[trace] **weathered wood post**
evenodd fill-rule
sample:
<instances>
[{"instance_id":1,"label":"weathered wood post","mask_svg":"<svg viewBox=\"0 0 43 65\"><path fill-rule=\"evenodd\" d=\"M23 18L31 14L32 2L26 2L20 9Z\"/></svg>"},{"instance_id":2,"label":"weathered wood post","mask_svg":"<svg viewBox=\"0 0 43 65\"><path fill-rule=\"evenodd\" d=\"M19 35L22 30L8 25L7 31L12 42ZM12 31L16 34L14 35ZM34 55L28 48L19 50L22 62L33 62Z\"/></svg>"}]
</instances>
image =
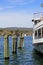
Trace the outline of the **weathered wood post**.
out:
<instances>
[{"instance_id":1,"label":"weathered wood post","mask_svg":"<svg viewBox=\"0 0 43 65\"><path fill-rule=\"evenodd\" d=\"M15 33L17 37L17 46L19 49L20 39L20 31L18 30L16 30L16 33Z\"/></svg>"},{"instance_id":2,"label":"weathered wood post","mask_svg":"<svg viewBox=\"0 0 43 65\"><path fill-rule=\"evenodd\" d=\"M16 53L17 51L17 37L18 36L14 35L12 37L12 53Z\"/></svg>"},{"instance_id":3,"label":"weathered wood post","mask_svg":"<svg viewBox=\"0 0 43 65\"><path fill-rule=\"evenodd\" d=\"M24 35L23 37L21 32L20 38L20 42L18 48L23 48L24 46L24 42L23 44L24 39Z\"/></svg>"},{"instance_id":4,"label":"weathered wood post","mask_svg":"<svg viewBox=\"0 0 43 65\"><path fill-rule=\"evenodd\" d=\"M20 37L21 48L25 47L24 46L24 37Z\"/></svg>"},{"instance_id":5,"label":"weathered wood post","mask_svg":"<svg viewBox=\"0 0 43 65\"><path fill-rule=\"evenodd\" d=\"M17 39L17 45L18 43L17 47L19 48L20 40L20 36L18 36Z\"/></svg>"},{"instance_id":6,"label":"weathered wood post","mask_svg":"<svg viewBox=\"0 0 43 65\"><path fill-rule=\"evenodd\" d=\"M25 37L20 37L20 43L18 48L23 48L24 46L24 42L23 44L24 38Z\"/></svg>"},{"instance_id":7,"label":"weathered wood post","mask_svg":"<svg viewBox=\"0 0 43 65\"><path fill-rule=\"evenodd\" d=\"M9 59L9 46L8 39L8 35L4 35L4 57L5 59Z\"/></svg>"}]
</instances>

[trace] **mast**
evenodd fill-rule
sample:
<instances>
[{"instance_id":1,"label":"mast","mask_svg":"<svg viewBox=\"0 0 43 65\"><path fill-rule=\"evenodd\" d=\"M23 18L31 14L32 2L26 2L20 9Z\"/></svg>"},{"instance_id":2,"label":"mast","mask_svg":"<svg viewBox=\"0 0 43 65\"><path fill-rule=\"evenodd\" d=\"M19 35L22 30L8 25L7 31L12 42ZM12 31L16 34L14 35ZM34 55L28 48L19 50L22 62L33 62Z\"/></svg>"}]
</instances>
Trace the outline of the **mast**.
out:
<instances>
[{"instance_id":1,"label":"mast","mask_svg":"<svg viewBox=\"0 0 43 65\"><path fill-rule=\"evenodd\" d=\"M41 7L43 7L43 3L41 3Z\"/></svg>"},{"instance_id":2,"label":"mast","mask_svg":"<svg viewBox=\"0 0 43 65\"><path fill-rule=\"evenodd\" d=\"M41 7L43 8L43 3L41 3ZM42 13L42 20L43 18L43 11Z\"/></svg>"}]
</instances>

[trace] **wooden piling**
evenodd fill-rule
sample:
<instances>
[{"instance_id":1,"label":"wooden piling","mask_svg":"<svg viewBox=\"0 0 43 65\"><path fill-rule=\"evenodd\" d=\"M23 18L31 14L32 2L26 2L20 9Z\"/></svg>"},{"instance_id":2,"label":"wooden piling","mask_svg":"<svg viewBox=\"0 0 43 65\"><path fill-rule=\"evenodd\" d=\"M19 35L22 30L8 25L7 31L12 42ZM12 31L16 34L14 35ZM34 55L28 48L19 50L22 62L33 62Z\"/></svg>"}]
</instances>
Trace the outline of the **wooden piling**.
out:
<instances>
[{"instance_id":1,"label":"wooden piling","mask_svg":"<svg viewBox=\"0 0 43 65\"><path fill-rule=\"evenodd\" d=\"M24 38L25 37L20 37L20 42L18 48L23 48L24 42L23 44Z\"/></svg>"},{"instance_id":2,"label":"wooden piling","mask_svg":"<svg viewBox=\"0 0 43 65\"><path fill-rule=\"evenodd\" d=\"M9 59L9 46L8 39L8 35L4 35L4 57L5 59Z\"/></svg>"},{"instance_id":3,"label":"wooden piling","mask_svg":"<svg viewBox=\"0 0 43 65\"><path fill-rule=\"evenodd\" d=\"M17 37L18 36L14 35L12 37L12 53L16 53L17 51Z\"/></svg>"}]
</instances>

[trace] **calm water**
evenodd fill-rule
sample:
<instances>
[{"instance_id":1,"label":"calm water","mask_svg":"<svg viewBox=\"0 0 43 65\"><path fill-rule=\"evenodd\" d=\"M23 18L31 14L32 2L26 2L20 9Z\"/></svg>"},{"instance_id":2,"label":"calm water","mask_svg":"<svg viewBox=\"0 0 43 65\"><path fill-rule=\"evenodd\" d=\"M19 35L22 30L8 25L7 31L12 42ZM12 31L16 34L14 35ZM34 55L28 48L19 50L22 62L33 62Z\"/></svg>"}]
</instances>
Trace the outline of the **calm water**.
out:
<instances>
[{"instance_id":1,"label":"calm water","mask_svg":"<svg viewBox=\"0 0 43 65\"><path fill-rule=\"evenodd\" d=\"M3 41L4 41L3 37L0 37L0 65L43 65L43 57L38 54L34 49L32 45L32 37L24 37L24 48L22 49L17 49L17 54L12 54L12 38L9 37L9 48L10 52L9 50L10 54L10 59L9 60L5 60L4 57L4 46L2 45L4 45Z\"/></svg>"}]
</instances>

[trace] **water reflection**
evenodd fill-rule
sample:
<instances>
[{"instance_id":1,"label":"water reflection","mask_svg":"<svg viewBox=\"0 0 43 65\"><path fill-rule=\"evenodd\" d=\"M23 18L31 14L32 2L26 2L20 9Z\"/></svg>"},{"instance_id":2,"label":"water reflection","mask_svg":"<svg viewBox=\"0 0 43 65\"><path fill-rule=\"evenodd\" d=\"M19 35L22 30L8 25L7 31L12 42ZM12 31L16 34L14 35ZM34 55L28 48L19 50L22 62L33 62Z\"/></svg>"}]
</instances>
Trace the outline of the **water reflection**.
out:
<instances>
[{"instance_id":1,"label":"water reflection","mask_svg":"<svg viewBox=\"0 0 43 65\"><path fill-rule=\"evenodd\" d=\"M33 50L32 57L34 60L34 65L43 65L43 55L35 50Z\"/></svg>"},{"instance_id":2,"label":"water reflection","mask_svg":"<svg viewBox=\"0 0 43 65\"><path fill-rule=\"evenodd\" d=\"M15 52L13 55L12 53L13 59L13 60L17 59L17 54Z\"/></svg>"},{"instance_id":3,"label":"water reflection","mask_svg":"<svg viewBox=\"0 0 43 65\"><path fill-rule=\"evenodd\" d=\"M9 65L9 60L7 59L4 60L4 65Z\"/></svg>"},{"instance_id":4,"label":"water reflection","mask_svg":"<svg viewBox=\"0 0 43 65\"><path fill-rule=\"evenodd\" d=\"M19 62L17 54L16 53L11 55L14 56L12 58L13 60L12 65L19 65Z\"/></svg>"},{"instance_id":5,"label":"water reflection","mask_svg":"<svg viewBox=\"0 0 43 65\"><path fill-rule=\"evenodd\" d=\"M3 57L4 52L3 49L4 49L3 46L3 39L0 39L0 65L43 65L43 56L41 55L39 54L41 53L37 53L34 49L32 43L32 38L30 37L26 38L28 37L25 37L24 42L25 46L23 47L25 48L17 49L17 53L16 54L12 54L12 42L11 38L9 43L10 47L9 45L10 52L9 50L10 55L10 59L8 60L4 60Z\"/></svg>"}]
</instances>

